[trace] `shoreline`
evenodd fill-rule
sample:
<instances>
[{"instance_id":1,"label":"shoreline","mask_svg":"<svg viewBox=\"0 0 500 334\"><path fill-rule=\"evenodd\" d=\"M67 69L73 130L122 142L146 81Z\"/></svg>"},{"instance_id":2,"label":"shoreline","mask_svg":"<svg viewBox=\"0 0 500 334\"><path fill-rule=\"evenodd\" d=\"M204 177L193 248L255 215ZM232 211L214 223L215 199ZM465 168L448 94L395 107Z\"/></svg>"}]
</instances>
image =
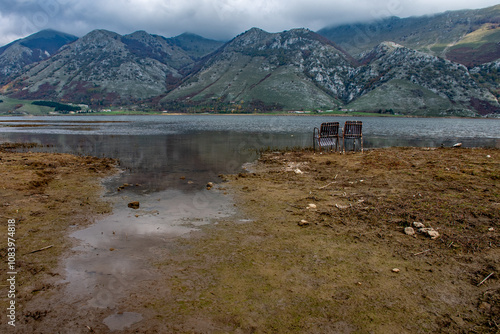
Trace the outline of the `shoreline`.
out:
<instances>
[{"instance_id":1,"label":"shoreline","mask_svg":"<svg viewBox=\"0 0 500 334\"><path fill-rule=\"evenodd\" d=\"M19 117L27 118L38 117L76 117L80 116L85 117L97 116L95 117L106 116L112 117L127 116L203 116L207 115L214 116L288 116L311 117L323 117L327 116L336 117L358 117L362 118L367 117L394 118L415 118L460 119L489 119L496 120L500 119L500 116L494 117L490 115L473 117L452 116L412 115L389 115L370 113L365 114L360 112L354 114L342 113L338 114L332 113L290 113L286 112L280 113L204 113L185 113L177 112L173 113L149 112L125 113L92 113L70 114L57 114L35 115L12 115L0 114L0 118Z\"/></svg>"},{"instance_id":2,"label":"shoreline","mask_svg":"<svg viewBox=\"0 0 500 334\"><path fill-rule=\"evenodd\" d=\"M16 272L16 292L10 302L14 301L17 305L16 326L5 323L8 319L4 315L0 321L0 328L5 328L5 332L22 332L32 319L36 319L36 309L41 307L36 303L37 296L53 294L60 289L61 263L74 245L74 241L69 236L72 230L90 225L94 220L109 214L111 207L102 197L103 189L100 179L116 173L116 161L106 158L95 158L56 153L33 153L28 150L37 144L13 144L5 143L0 146L0 168L3 179L1 187L2 198L0 218L3 222L14 221L16 230L13 235L15 242L12 249L16 259L12 269ZM4 222L0 234L4 240L2 244L6 247L7 235L7 227ZM7 261L5 252L8 248L2 248L1 258ZM7 272L2 270L1 279L5 281ZM4 297L2 304L9 301ZM28 152L15 152L20 149Z\"/></svg>"},{"instance_id":3,"label":"shoreline","mask_svg":"<svg viewBox=\"0 0 500 334\"><path fill-rule=\"evenodd\" d=\"M108 330L103 321L111 312L141 312L143 319L130 325L125 331L196 332L272 331L282 333L350 332L363 331L386 332L434 332L459 333L472 330L493 333L500 319L499 280L497 274L500 270L500 149L388 148L352 154L321 154L307 151L269 152L263 154L251 172L225 176L212 190L232 196L238 212L235 216L217 219L217 224L204 225L197 231L155 247L156 258L147 260L158 278L136 285L131 298L121 301L113 310L95 309L78 310L60 303L57 295L63 292L53 282L62 252L68 252L70 248L54 247L38 252L36 263L24 254L56 241L23 245L21 266L35 274L21 286L20 302L25 325L34 330L54 331L59 327L81 332L87 326L100 333ZM54 184L68 180L65 186L58 184L57 190L75 187L74 168L86 171L91 178L82 178L78 189L89 183L93 192L84 208L86 215L94 214L100 199L95 180L113 171L111 160L42 153L1 153L1 166L10 180L20 182L7 194L10 212L3 213L2 220L15 213L17 202L28 204L27 196L46 205L49 209L35 207L30 213L26 206L21 213L27 217L41 217L54 222L64 211L71 222L76 214L64 208L72 201L67 194L49 192ZM413 222L419 222L440 233L434 240L425 232L418 232ZM64 229L46 230L57 239L68 234L67 221ZM31 230L47 228L34 221ZM406 234L407 227L414 227L415 235ZM24 237L33 237L39 232L29 232ZM21 171L31 178L19 177ZM495 273L480 284L491 272Z\"/></svg>"}]
</instances>

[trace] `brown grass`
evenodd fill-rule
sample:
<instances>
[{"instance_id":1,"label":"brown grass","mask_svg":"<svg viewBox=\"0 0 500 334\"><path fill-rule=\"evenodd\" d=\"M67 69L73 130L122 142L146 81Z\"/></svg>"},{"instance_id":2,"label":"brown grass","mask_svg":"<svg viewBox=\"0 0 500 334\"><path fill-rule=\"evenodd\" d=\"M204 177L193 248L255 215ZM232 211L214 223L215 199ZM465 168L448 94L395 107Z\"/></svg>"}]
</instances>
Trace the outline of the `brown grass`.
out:
<instances>
[{"instance_id":1,"label":"brown grass","mask_svg":"<svg viewBox=\"0 0 500 334\"><path fill-rule=\"evenodd\" d=\"M93 217L110 212L110 206L99 197L102 191L100 180L115 171L115 162L110 159L101 159L90 157L81 157L65 154L34 153L30 152L18 153L13 150L32 147L28 145L3 144L0 148L0 173L1 177L0 188L0 229L0 262L7 267L7 224L9 219L15 219L16 223L15 239L16 251L17 290L16 301L21 306L40 291L50 289L49 278L58 275L56 268L61 254L70 250L71 244L66 236L70 225L84 226L92 221ZM6 271L2 269L1 281L6 282ZM35 253L31 252L51 245L54 247ZM2 317L1 323L5 322L6 317Z\"/></svg>"},{"instance_id":2,"label":"brown grass","mask_svg":"<svg viewBox=\"0 0 500 334\"><path fill-rule=\"evenodd\" d=\"M182 241L184 255L159 264L166 274L164 283L172 289L154 303L164 322L183 324L177 331L191 332L292 333L423 333L429 332L462 333L469 332L496 333L500 324L499 283L500 268L499 151L483 149L408 149L396 148L369 151L362 154L314 154L310 152L271 153L263 155L255 172L226 177L230 181L227 187L237 198L237 204L246 218L254 219L250 223L220 222L219 226L206 228L206 236ZM405 235L403 229L416 221L439 230L441 238L434 240L419 234L413 236ZM481 286L476 285L491 272L496 273ZM300 220L306 220L310 225L299 226ZM294 173L299 168L304 174ZM317 208L306 208L314 203Z\"/></svg>"}]
</instances>

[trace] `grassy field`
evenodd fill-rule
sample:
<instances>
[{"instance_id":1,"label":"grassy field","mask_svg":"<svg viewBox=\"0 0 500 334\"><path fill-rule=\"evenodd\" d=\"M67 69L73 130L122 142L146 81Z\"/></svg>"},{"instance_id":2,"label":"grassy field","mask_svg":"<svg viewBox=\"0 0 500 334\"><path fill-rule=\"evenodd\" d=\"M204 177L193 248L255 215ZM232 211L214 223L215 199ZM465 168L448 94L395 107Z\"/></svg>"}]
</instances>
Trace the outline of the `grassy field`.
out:
<instances>
[{"instance_id":1,"label":"grassy field","mask_svg":"<svg viewBox=\"0 0 500 334\"><path fill-rule=\"evenodd\" d=\"M475 49L476 49L487 43L491 43L496 44L500 39L500 28L491 28L491 24L487 24L483 26L483 27L468 34L461 40L455 45L451 48L469 47Z\"/></svg>"},{"instance_id":2,"label":"grassy field","mask_svg":"<svg viewBox=\"0 0 500 334\"><path fill-rule=\"evenodd\" d=\"M24 100L14 99L3 96L0 95L0 100L4 101L0 105L0 115L11 115L28 114L37 116L40 115L47 115L51 111L53 111L53 108L42 106L33 105L30 103L34 102L30 100Z\"/></svg>"}]
</instances>

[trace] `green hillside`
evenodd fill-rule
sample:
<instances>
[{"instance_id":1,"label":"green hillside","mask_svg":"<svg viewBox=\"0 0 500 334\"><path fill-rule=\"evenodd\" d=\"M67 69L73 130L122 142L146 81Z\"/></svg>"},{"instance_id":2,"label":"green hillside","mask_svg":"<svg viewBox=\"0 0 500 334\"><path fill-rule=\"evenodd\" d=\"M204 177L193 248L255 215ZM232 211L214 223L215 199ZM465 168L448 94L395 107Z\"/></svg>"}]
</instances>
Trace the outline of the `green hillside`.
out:
<instances>
[{"instance_id":1,"label":"green hillside","mask_svg":"<svg viewBox=\"0 0 500 334\"><path fill-rule=\"evenodd\" d=\"M363 111L388 113L392 111L396 114L409 115L426 115L430 116L443 115L443 111L452 109L452 105L450 101L419 85L414 84L406 80L396 79L388 82L378 87L347 105L346 108L358 111ZM468 116L471 112L463 112Z\"/></svg>"},{"instance_id":2,"label":"green hillside","mask_svg":"<svg viewBox=\"0 0 500 334\"><path fill-rule=\"evenodd\" d=\"M31 100L25 100L15 99L4 96L0 96L0 98L3 102L0 103L0 115L21 115L25 114L36 115L47 115L49 112L54 110L54 108L43 106L33 105Z\"/></svg>"},{"instance_id":3,"label":"green hillside","mask_svg":"<svg viewBox=\"0 0 500 334\"><path fill-rule=\"evenodd\" d=\"M354 55L368 51L380 43L386 41L392 41L410 48L422 51L468 65L474 60L474 65L494 60L500 58L499 34L500 14L500 4L488 8L473 10L452 11L430 16L410 17L406 18L392 17L366 23L340 25L321 29L318 33L332 40L348 52Z\"/></svg>"}]
</instances>

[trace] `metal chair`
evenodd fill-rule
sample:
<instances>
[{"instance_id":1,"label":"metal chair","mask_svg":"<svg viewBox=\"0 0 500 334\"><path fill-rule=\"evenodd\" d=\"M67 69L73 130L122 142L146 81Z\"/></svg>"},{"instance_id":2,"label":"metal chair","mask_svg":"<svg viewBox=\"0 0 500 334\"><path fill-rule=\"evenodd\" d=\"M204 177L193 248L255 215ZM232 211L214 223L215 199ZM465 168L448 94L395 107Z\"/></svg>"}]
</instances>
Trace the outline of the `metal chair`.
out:
<instances>
[{"instance_id":1,"label":"metal chair","mask_svg":"<svg viewBox=\"0 0 500 334\"><path fill-rule=\"evenodd\" d=\"M330 150L338 151L339 135L339 122L329 122L327 123L322 123L319 129L316 127L314 128L313 137L313 146L316 151L316 144L319 148L321 153L322 147L330 146Z\"/></svg>"},{"instance_id":2,"label":"metal chair","mask_svg":"<svg viewBox=\"0 0 500 334\"><path fill-rule=\"evenodd\" d=\"M359 140L361 152L363 152L363 148L362 127L362 122L360 121L346 121L344 125L343 136L343 151L345 154L346 148L346 140L352 141L353 152L354 151L356 151L357 147L356 148L356 144Z\"/></svg>"}]
</instances>

